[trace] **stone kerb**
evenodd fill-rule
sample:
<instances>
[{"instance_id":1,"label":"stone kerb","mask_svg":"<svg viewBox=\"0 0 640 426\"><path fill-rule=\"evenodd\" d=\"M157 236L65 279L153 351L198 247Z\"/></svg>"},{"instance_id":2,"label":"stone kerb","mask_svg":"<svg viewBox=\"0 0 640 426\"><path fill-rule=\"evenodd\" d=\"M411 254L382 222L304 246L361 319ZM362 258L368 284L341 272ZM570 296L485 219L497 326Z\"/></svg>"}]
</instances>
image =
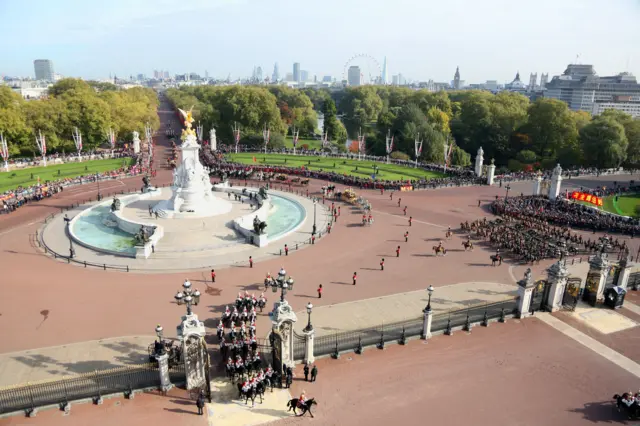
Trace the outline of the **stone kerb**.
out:
<instances>
[{"instance_id":1,"label":"stone kerb","mask_svg":"<svg viewBox=\"0 0 640 426\"><path fill-rule=\"evenodd\" d=\"M134 202L150 198L157 194L157 190L141 194L134 194L125 196L120 198L121 204L121 210L110 213L109 218L114 220L117 224L118 228L125 232L135 235L139 230L141 226L149 227L154 229L153 235L149 238L149 242L142 247L136 247L136 259L141 257L148 258L153 251L152 245L156 247L164 235L164 229L161 225L139 222L122 217L121 213L122 208ZM128 256L125 253L113 251L91 245L81 239L73 232L73 228L76 221L88 214L97 207L106 206L110 206L113 200L106 200L92 206L76 215L70 222L69 231L70 237L77 243L94 251L106 253L118 256Z\"/></svg>"}]
</instances>

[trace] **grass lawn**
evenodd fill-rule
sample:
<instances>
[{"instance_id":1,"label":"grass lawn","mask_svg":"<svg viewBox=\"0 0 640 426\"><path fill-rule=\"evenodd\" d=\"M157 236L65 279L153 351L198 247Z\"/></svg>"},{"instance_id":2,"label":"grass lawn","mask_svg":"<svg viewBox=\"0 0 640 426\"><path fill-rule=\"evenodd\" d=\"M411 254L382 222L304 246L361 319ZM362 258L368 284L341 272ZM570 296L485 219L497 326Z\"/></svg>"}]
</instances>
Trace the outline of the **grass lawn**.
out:
<instances>
[{"instance_id":1,"label":"grass lawn","mask_svg":"<svg viewBox=\"0 0 640 426\"><path fill-rule=\"evenodd\" d=\"M301 148L304 144L308 145L309 149L315 149L322 150L322 141L311 138L299 138L297 148ZM289 135L285 140L285 147L293 149L293 140Z\"/></svg>"},{"instance_id":2,"label":"grass lawn","mask_svg":"<svg viewBox=\"0 0 640 426\"><path fill-rule=\"evenodd\" d=\"M54 180L64 178L71 178L98 172L103 172L118 169L125 165L131 165L134 159L128 158L119 158L115 159L95 160L78 163L50 164L46 167L35 167L9 171L0 173L0 193L9 190L14 189L20 186L26 186L37 183L38 177L42 183L50 180Z\"/></svg>"},{"instance_id":3,"label":"grass lawn","mask_svg":"<svg viewBox=\"0 0 640 426\"><path fill-rule=\"evenodd\" d=\"M582 201L578 202L591 207L595 207L603 211L609 212L614 214L631 217L640 217L640 213L636 212L636 208L640 203L640 194L632 194L630 195L619 196L618 201L615 201L615 196L608 196L603 198L603 207L597 207L590 203Z\"/></svg>"},{"instance_id":4,"label":"grass lawn","mask_svg":"<svg viewBox=\"0 0 640 426\"><path fill-rule=\"evenodd\" d=\"M238 153L240 154L229 154L230 160L241 163L250 164L280 166L297 167L304 166L311 170L323 170L365 178L369 178L374 173L373 164L377 165L379 172L376 179L385 180L401 180L442 177L443 173L427 171L419 169L391 164L386 164L368 161L349 160L334 158L327 158L312 156L298 156L279 154ZM256 162L252 162L255 156Z\"/></svg>"}]
</instances>

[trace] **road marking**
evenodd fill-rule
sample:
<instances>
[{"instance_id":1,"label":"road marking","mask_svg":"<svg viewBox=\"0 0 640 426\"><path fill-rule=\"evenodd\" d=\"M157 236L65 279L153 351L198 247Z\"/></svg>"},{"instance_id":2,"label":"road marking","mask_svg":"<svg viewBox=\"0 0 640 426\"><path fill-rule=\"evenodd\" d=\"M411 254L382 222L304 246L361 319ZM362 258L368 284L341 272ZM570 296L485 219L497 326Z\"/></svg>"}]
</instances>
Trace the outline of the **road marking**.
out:
<instances>
[{"instance_id":1,"label":"road marking","mask_svg":"<svg viewBox=\"0 0 640 426\"><path fill-rule=\"evenodd\" d=\"M640 315L640 306L639 306L636 304L627 300L624 301L623 307L634 313L638 315Z\"/></svg>"},{"instance_id":2,"label":"road marking","mask_svg":"<svg viewBox=\"0 0 640 426\"><path fill-rule=\"evenodd\" d=\"M513 272L513 268L517 267L515 266L517 265L512 265L508 267L508 272L510 276L515 283L519 282L518 281Z\"/></svg>"},{"instance_id":3,"label":"road marking","mask_svg":"<svg viewBox=\"0 0 640 426\"><path fill-rule=\"evenodd\" d=\"M640 378L640 365L628 358L572 327L566 323L554 317L549 313L536 313L535 317L557 330L593 351L639 378Z\"/></svg>"}]
</instances>

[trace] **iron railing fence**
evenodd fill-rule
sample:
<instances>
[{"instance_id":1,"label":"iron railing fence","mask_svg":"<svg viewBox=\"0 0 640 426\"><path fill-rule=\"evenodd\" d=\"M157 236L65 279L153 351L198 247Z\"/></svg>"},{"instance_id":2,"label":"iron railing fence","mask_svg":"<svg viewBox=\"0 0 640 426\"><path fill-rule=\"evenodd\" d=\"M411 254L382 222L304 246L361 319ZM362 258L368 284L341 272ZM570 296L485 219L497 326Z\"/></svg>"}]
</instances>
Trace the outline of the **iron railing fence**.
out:
<instances>
[{"instance_id":1,"label":"iron railing fence","mask_svg":"<svg viewBox=\"0 0 640 426\"><path fill-rule=\"evenodd\" d=\"M63 406L74 401L91 398L95 400L108 395L123 393L126 397L136 390L160 386L160 377L157 363L150 363L141 365L119 367L107 370L103 370L57 379L17 385L0 388L0 414L22 411L30 412L40 407L55 405ZM184 364L180 363L169 368L170 378L173 384L185 384Z\"/></svg>"},{"instance_id":2,"label":"iron railing fence","mask_svg":"<svg viewBox=\"0 0 640 426\"><path fill-rule=\"evenodd\" d=\"M314 356L320 356L332 354L336 352L352 351L360 347L364 347L399 341L403 338L409 338L423 335L423 317L413 319L372 327L319 336L314 339ZM474 306L434 315L431 326L431 333L446 331L449 327L452 329L462 327L468 324L476 324L513 315L517 309L517 297L501 301ZM303 352L301 357L295 356L296 361L305 357Z\"/></svg>"}]
</instances>

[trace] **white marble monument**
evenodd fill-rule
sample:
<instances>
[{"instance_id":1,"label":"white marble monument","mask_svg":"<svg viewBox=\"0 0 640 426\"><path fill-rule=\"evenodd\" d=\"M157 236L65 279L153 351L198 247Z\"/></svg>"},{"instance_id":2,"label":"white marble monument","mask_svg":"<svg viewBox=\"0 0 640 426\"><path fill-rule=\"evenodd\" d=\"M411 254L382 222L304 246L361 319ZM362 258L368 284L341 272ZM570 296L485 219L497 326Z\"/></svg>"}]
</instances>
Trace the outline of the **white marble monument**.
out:
<instances>
[{"instance_id":1,"label":"white marble monument","mask_svg":"<svg viewBox=\"0 0 640 426\"><path fill-rule=\"evenodd\" d=\"M215 128L212 127L210 131L210 148L211 152L215 152L217 149L217 141L216 132Z\"/></svg>"},{"instance_id":2,"label":"white marble monument","mask_svg":"<svg viewBox=\"0 0 640 426\"><path fill-rule=\"evenodd\" d=\"M195 132L191 127L193 120L190 112L180 111L185 118L186 129L183 130L182 138L183 142L180 147L181 155L181 163L174 172L172 189L173 193L171 198L160 202L153 209L162 217L202 217L213 216L227 213L233 208L230 202L214 196L208 170L201 163L199 159L199 151L202 147L198 144Z\"/></svg>"},{"instance_id":3,"label":"white marble monument","mask_svg":"<svg viewBox=\"0 0 640 426\"><path fill-rule=\"evenodd\" d=\"M487 185L491 186L494 182L495 171L496 167L494 163L494 159L492 159L490 164L487 168Z\"/></svg>"}]
</instances>

